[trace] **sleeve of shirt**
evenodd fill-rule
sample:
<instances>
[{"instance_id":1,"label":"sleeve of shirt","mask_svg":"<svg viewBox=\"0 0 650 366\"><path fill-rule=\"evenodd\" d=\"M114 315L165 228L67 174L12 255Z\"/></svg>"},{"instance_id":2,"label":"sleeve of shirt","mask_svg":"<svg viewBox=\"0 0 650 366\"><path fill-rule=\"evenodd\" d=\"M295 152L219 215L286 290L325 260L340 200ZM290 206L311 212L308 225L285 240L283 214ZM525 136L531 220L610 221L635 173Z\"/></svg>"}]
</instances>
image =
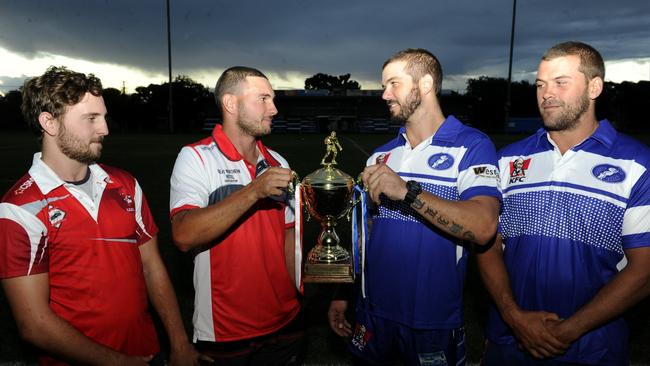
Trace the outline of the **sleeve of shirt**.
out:
<instances>
[{"instance_id":1,"label":"sleeve of shirt","mask_svg":"<svg viewBox=\"0 0 650 366\"><path fill-rule=\"evenodd\" d=\"M646 169L632 189L628 203L624 214L622 232L622 241L624 249L629 249L639 247L650 246L650 209L650 182L649 171Z\"/></svg>"},{"instance_id":2,"label":"sleeve of shirt","mask_svg":"<svg viewBox=\"0 0 650 366\"><path fill-rule=\"evenodd\" d=\"M20 207L9 203L0 203L0 279L24 276L49 272L49 261L47 243L47 228L38 218Z\"/></svg>"},{"instance_id":3,"label":"sleeve of shirt","mask_svg":"<svg viewBox=\"0 0 650 366\"><path fill-rule=\"evenodd\" d=\"M458 189L461 200L466 200L476 196L492 196L501 200L501 194L498 186L499 182L499 173L497 165L496 152L494 145L487 137L482 136L476 143L470 145L459 164Z\"/></svg>"},{"instance_id":4,"label":"sleeve of shirt","mask_svg":"<svg viewBox=\"0 0 650 366\"><path fill-rule=\"evenodd\" d=\"M158 230L145 197L139 184L136 179L135 184L135 198L136 220L138 224L138 229L136 233L138 245L144 244L154 237L157 234Z\"/></svg>"},{"instance_id":5,"label":"sleeve of shirt","mask_svg":"<svg viewBox=\"0 0 650 366\"><path fill-rule=\"evenodd\" d=\"M207 207L209 202L209 194L210 196L209 183L205 175L205 168L203 162L195 149L186 146L182 148L176 160L170 181L170 217L181 211L189 209Z\"/></svg>"}]
</instances>

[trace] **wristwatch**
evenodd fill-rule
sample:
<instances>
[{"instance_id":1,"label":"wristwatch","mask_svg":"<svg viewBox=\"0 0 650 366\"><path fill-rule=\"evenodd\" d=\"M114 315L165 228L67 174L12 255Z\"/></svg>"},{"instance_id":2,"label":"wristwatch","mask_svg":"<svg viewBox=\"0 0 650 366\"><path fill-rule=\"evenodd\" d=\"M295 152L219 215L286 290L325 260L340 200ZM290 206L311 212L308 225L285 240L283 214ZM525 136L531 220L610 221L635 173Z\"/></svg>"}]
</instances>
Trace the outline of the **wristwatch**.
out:
<instances>
[{"instance_id":1,"label":"wristwatch","mask_svg":"<svg viewBox=\"0 0 650 366\"><path fill-rule=\"evenodd\" d=\"M406 182L407 193L404 199L403 200L404 203L410 206L414 201L418 195L422 192L422 188L420 184L416 181L412 180L410 180Z\"/></svg>"}]
</instances>

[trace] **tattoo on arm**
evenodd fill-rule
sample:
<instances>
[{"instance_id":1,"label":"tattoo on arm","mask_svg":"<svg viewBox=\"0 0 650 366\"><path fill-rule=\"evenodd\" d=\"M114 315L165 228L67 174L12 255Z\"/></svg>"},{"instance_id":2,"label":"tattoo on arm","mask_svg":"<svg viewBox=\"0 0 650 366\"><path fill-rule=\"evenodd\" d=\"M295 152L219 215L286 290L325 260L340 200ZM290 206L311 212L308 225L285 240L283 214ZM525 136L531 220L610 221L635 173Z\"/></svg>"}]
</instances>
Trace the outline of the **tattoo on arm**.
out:
<instances>
[{"instance_id":1,"label":"tattoo on arm","mask_svg":"<svg viewBox=\"0 0 650 366\"><path fill-rule=\"evenodd\" d=\"M411 205L414 209L418 210L422 208L424 206L424 202L420 200L417 198L415 198L415 199Z\"/></svg>"},{"instance_id":2,"label":"tattoo on arm","mask_svg":"<svg viewBox=\"0 0 650 366\"><path fill-rule=\"evenodd\" d=\"M464 240L471 241L475 241L475 235L471 230L466 230L463 226L440 215L438 211L433 209L429 206L427 206L424 212L424 216L428 216L432 219L436 219L437 223L442 226L451 233L460 238ZM420 209L424 206L424 202L416 198L412 205L412 207L416 209Z\"/></svg>"},{"instance_id":3,"label":"tattoo on arm","mask_svg":"<svg viewBox=\"0 0 650 366\"><path fill-rule=\"evenodd\" d=\"M463 235L463 239L469 241L473 241L475 240L475 236L474 233L468 230L469 231L464 232Z\"/></svg>"},{"instance_id":4,"label":"tattoo on arm","mask_svg":"<svg viewBox=\"0 0 650 366\"><path fill-rule=\"evenodd\" d=\"M425 215L429 215L432 219L436 217L438 213L438 212L434 210L429 207L427 207L424 213Z\"/></svg>"}]
</instances>

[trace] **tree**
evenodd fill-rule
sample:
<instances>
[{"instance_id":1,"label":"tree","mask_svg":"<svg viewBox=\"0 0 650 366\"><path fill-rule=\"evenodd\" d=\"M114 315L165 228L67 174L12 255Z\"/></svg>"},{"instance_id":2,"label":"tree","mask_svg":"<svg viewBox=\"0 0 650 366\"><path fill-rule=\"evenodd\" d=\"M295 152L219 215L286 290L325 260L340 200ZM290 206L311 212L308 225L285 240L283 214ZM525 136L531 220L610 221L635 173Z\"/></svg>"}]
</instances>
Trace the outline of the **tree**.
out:
<instances>
[{"instance_id":1,"label":"tree","mask_svg":"<svg viewBox=\"0 0 650 366\"><path fill-rule=\"evenodd\" d=\"M361 89L360 84L356 81L350 79L351 74L347 74L336 76L320 73L318 73L310 77L305 80L305 90L317 90L321 89L328 90L356 90Z\"/></svg>"}]
</instances>

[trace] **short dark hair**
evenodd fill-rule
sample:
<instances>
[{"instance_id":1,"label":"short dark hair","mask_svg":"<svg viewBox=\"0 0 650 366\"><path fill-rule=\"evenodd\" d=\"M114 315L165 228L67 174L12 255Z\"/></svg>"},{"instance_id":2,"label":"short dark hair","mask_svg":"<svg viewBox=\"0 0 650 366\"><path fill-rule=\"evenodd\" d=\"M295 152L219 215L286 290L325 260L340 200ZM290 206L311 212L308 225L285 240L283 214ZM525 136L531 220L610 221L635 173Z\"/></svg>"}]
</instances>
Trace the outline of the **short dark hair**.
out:
<instances>
[{"instance_id":1,"label":"short dark hair","mask_svg":"<svg viewBox=\"0 0 650 366\"><path fill-rule=\"evenodd\" d=\"M405 72L411 76L414 82L418 82L423 77L428 74L432 76L434 84L434 90L436 94L440 93L442 84L443 74L441 65L439 61L432 53L425 49L419 48L410 48L398 52L393 55L383 63L382 71L388 64L399 61L406 61Z\"/></svg>"},{"instance_id":2,"label":"short dark hair","mask_svg":"<svg viewBox=\"0 0 650 366\"><path fill-rule=\"evenodd\" d=\"M223 108L221 100L225 94L236 94L241 83L245 81L247 77L261 77L268 80L268 78L260 71L254 68L242 66L234 66L224 71L217 81L214 94L216 102L221 112L223 112Z\"/></svg>"},{"instance_id":3,"label":"short dark hair","mask_svg":"<svg viewBox=\"0 0 650 366\"><path fill-rule=\"evenodd\" d=\"M605 68L603 59L601 55L596 49L589 45L581 42L573 41L568 41L557 44L546 51L541 60L548 61L559 57L572 56L578 56L580 60L579 71L583 73L588 81L596 77L605 78Z\"/></svg>"},{"instance_id":4,"label":"short dark hair","mask_svg":"<svg viewBox=\"0 0 650 366\"><path fill-rule=\"evenodd\" d=\"M65 114L65 110L66 106L72 106L80 102L87 92L95 96L102 96L102 85L100 80L92 74L87 75L70 70L63 66L59 67L51 66L47 70L43 75L26 80L23 86L22 95L22 105L21 105L23 117L30 127L40 136L43 130L38 120L39 116L42 112L49 112L54 118L58 118Z\"/></svg>"}]
</instances>

